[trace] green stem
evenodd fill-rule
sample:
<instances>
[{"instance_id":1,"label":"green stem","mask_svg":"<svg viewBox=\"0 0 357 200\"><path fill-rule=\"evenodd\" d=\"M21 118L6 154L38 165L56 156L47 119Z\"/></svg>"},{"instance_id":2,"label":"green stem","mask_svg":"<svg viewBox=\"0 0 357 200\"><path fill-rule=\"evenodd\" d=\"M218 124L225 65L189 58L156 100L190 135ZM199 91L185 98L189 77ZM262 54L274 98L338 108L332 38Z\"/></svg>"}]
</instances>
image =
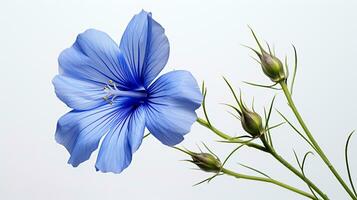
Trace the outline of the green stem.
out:
<instances>
[{"instance_id":1,"label":"green stem","mask_svg":"<svg viewBox=\"0 0 357 200\"><path fill-rule=\"evenodd\" d=\"M287 161L278 154L269 144L265 139L263 136L261 139L263 143L267 149L270 154L282 164L287 168L301 179L309 186L321 196L324 200L328 200L329 199L326 194L325 194L312 182L303 174L293 166Z\"/></svg>"},{"instance_id":2,"label":"green stem","mask_svg":"<svg viewBox=\"0 0 357 200\"><path fill-rule=\"evenodd\" d=\"M293 112L302 128L313 145L316 149L316 151L337 179L349 195L353 200L357 200L357 198L350 189L347 185L333 166L316 141L309 130L298 111L296 107L289 91L286 83L284 82L280 82L280 84L283 90L287 100Z\"/></svg>"},{"instance_id":3,"label":"green stem","mask_svg":"<svg viewBox=\"0 0 357 200\"><path fill-rule=\"evenodd\" d=\"M314 196L306 192L301 190L294 187L281 182L270 178L259 177L257 176L253 176L242 174L237 173L224 168L223 167L222 171L224 174L232 176L238 178L263 182L271 183L284 188L291 191L309 198L312 199L316 199Z\"/></svg>"},{"instance_id":4,"label":"green stem","mask_svg":"<svg viewBox=\"0 0 357 200\"><path fill-rule=\"evenodd\" d=\"M271 145L263 144L267 146L268 146L269 150L265 147L255 143L247 143L246 145L260 150L264 152L270 153L270 154L286 167L295 174L299 177L307 184L311 186L323 199L328 200L329 198L315 185L307 178L301 173L296 169L280 156L276 153L274 149L269 146ZM203 119L199 118L198 117L197 122L203 126L206 127L216 134L220 137L227 140L235 140L237 139L233 138L226 134L222 132L213 126L211 125L206 121Z\"/></svg>"},{"instance_id":5,"label":"green stem","mask_svg":"<svg viewBox=\"0 0 357 200\"><path fill-rule=\"evenodd\" d=\"M239 141L243 143L245 142L240 140L232 137L222 132L213 126L211 125L206 121L204 119L198 118L197 121L199 124L209 129L213 132L220 137L229 141ZM266 152L266 149L262 146L258 144L250 142L246 143L245 144L245 145L258 149L262 151Z\"/></svg>"}]
</instances>

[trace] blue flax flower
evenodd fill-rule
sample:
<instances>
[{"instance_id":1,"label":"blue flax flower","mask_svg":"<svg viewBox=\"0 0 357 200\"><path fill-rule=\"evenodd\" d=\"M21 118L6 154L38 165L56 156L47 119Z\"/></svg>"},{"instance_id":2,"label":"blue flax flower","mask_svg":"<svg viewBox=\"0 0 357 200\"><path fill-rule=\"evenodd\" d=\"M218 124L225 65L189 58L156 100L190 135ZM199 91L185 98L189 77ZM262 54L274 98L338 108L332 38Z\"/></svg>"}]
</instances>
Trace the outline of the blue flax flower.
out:
<instances>
[{"instance_id":1,"label":"blue flax flower","mask_svg":"<svg viewBox=\"0 0 357 200\"><path fill-rule=\"evenodd\" d=\"M191 126L197 118L195 110L200 107L202 96L196 81L190 72L180 70L169 72L155 79L167 63L169 55L169 43L162 26L153 19L150 13L142 11L132 18L123 35L119 46L105 33L97 30L91 29L79 34L73 46L63 51L59 57L59 74L53 78L56 95L73 110L63 116L58 120L55 138L57 142L63 145L69 151L70 155L68 163L75 167L89 159L90 155L100 146L95 166L98 171L119 173L129 165L132 159L132 155L139 147L142 141L145 127L160 141L165 145L172 146L182 142L184 135L190 131Z\"/></svg>"}]
</instances>

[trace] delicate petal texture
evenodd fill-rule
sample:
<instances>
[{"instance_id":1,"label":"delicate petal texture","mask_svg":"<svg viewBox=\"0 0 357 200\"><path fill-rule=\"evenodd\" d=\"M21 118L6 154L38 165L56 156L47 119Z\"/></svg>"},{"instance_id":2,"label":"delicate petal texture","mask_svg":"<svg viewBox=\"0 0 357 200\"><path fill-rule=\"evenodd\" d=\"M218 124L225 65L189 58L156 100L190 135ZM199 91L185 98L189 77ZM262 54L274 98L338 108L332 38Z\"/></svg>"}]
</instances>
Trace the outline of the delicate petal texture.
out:
<instances>
[{"instance_id":1,"label":"delicate petal texture","mask_svg":"<svg viewBox=\"0 0 357 200\"><path fill-rule=\"evenodd\" d=\"M151 14L141 10L139 14L135 15L128 25L121 39L120 48L124 55L138 86L144 86L146 89L152 81L157 77L166 64L169 56L169 42L164 32L164 28L154 20L152 18Z\"/></svg>"},{"instance_id":2,"label":"delicate petal texture","mask_svg":"<svg viewBox=\"0 0 357 200\"><path fill-rule=\"evenodd\" d=\"M90 29L79 35L76 41L71 48L66 49L59 55L60 74L78 79L106 84L110 80L115 81L119 87L128 89L133 81L130 72L126 66L125 61L116 44L106 33L94 29Z\"/></svg>"},{"instance_id":3,"label":"delicate petal texture","mask_svg":"<svg viewBox=\"0 0 357 200\"><path fill-rule=\"evenodd\" d=\"M131 114L127 132L128 132L128 140L131 148L131 152L133 153L140 147L142 140L144 136L145 122L145 110L142 108L144 107L139 107Z\"/></svg>"},{"instance_id":4,"label":"delicate petal texture","mask_svg":"<svg viewBox=\"0 0 357 200\"><path fill-rule=\"evenodd\" d=\"M56 141L64 146L71 155L68 163L75 167L89 159L92 153L100 146L95 167L97 171L119 173L131 163L132 155L141 145L146 126L152 134L164 144L172 146L177 144L183 140L185 134L189 132L191 126L197 117L194 111L201 105L202 96L196 81L188 71L175 71L165 74L154 81L168 61L169 51L169 43L162 26L152 19L151 13L142 11L131 20L124 33L119 47L106 33L92 29L86 31L78 36L74 44L69 48L63 51L58 58L59 64L59 74L53 79L56 95L73 110L61 117L58 121L56 132Z\"/></svg>"},{"instance_id":5,"label":"delicate petal texture","mask_svg":"<svg viewBox=\"0 0 357 200\"><path fill-rule=\"evenodd\" d=\"M107 103L103 98L106 94L103 88L92 82L85 81L68 77L61 75L56 75L52 82L55 87L56 96L60 99L65 103L71 108L78 110L83 110L92 109L104 104Z\"/></svg>"},{"instance_id":6,"label":"delicate petal texture","mask_svg":"<svg viewBox=\"0 0 357 200\"><path fill-rule=\"evenodd\" d=\"M86 111L78 111L74 110L68 113L61 117L58 121L56 133L55 137L57 142L65 146L71 155L68 163L74 166L78 166L82 162L88 159L93 151L97 148L100 140L103 135L110 130L114 120L118 114L118 108L107 104L98 108Z\"/></svg>"},{"instance_id":7,"label":"delicate petal texture","mask_svg":"<svg viewBox=\"0 0 357 200\"><path fill-rule=\"evenodd\" d=\"M144 111L140 106L134 110L128 110L122 113L126 113L117 118L110 131L108 132L103 141L99 152L96 164L96 169L103 172L110 172L119 173L127 167L130 163L132 159L132 154L137 150L141 143L143 136L145 125L145 115Z\"/></svg>"},{"instance_id":8,"label":"delicate petal texture","mask_svg":"<svg viewBox=\"0 0 357 200\"><path fill-rule=\"evenodd\" d=\"M165 145L169 145L171 146L177 144L183 140L183 135L189 132L192 124L197 118L195 111L201 105L202 99L201 93L196 81L189 71L174 71L163 75L154 82L148 89L149 95L148 102L146 105L146 125L150 132Z\"/></svg>"}]
</instances>

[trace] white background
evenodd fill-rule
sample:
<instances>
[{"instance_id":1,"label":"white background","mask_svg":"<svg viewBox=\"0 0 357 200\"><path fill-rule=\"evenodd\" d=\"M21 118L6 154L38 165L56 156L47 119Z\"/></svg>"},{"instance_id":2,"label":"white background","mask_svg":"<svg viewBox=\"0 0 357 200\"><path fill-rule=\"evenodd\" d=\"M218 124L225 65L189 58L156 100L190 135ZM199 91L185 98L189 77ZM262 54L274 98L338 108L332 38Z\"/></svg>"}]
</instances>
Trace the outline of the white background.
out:
<instances>
[{"instance_id":1,"label":"white background","mask_svg":"<svg viewBox=\"0 0 357 200\"><path fill-rule=\"evenodd\" d=\"M54 135L57 118L70 110L55 97L51 80L57 72L57 58L60 52L72 44L77 34L89 28L95 28L106 32L118 42L129 20L142 9L152 12L154 18L164 26L171 45L171 55L165 71L176 69L186 69L191 71L199 81L205 80L208 87L208 109L214 124L233 136L242 132L239 123L227 113L227 109L219 103L233 102L221 76L227 76L237 89L241 88L248 104L255 97L257 111L262 112L263 106L267 106L275 92L243 85L242 81L247 80L262 83L269 83L257 64L248 55L254 55L240 44L255 45L246 24L251 25L261 38L275 45L277 53L281 58L288 55L292 64L292 42L298 49L300 60L294 96L297 104L313 133L338 170L346 178L343 154L344 144L348 132L357 127L356 63L357 1L301 1L264 1L260 0L240 1L93 1L38 1L0 0L0 7L0 199L36 199L40 200L63 199L69 200L76 199L124 199L213 199L304 199L292 192L267 184L235 179L230 177L220 177L208 184L192 187L195 183L210 175L192 169L193 165L179 161L188 157L163 145L152 137L145 139L139 151L135 154L131 166L120 175L97 173L94 168L96 152L91 159L74 169L66 163L69 156L66 150L55 142ZM238 162L259 168L275 178L307 190L304 184L267 155L245 148L237 154L226 167L241 172L251 173L239 167ZM308 158L306 174L335 200L349 199L316 155ZM278 151L289 161L294 162L293 148L302 156L307 147L299 137L286 126L274 132L274 141ZM222 157L226 156L234 146L215 143L219 138L195 123L182 145L197 151L195 144L204 141ZM351 141L351 165L357 185L357 135ZM277 107L292 118L282 94L278 92ZM273 121L277 123L282 120L274 113Z\"/></svg>"}]
</instances>

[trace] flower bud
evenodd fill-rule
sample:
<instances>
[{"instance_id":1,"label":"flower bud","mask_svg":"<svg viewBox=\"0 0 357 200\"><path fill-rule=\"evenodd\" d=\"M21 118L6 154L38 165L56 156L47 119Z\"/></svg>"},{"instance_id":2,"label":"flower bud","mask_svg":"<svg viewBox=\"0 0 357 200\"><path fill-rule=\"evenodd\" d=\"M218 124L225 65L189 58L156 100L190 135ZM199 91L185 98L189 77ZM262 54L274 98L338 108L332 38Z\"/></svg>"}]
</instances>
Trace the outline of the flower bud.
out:
<instances>
[{"instance_id":1,"label":"flower bud","mask_svg":"<svg viewBox=\"0 0 357 200\"><path fill-rule=\"evenodd\" d=\"M286 75L284 71L284 67L282 62L276 57L273 55L266 53L268 52L262 51L261 55L260 56L261 64L264 74L268 76L273 82L278 82L282 81L286 79Z\"/></svg>"},{"instance_id":2,"label":"flower bud","mask_svg":"<svg viewBox=\"0 0 357 200\"><path fill-rule=\"evenodd\" d=\"M287 75L285 74L284 67L283 63L272 53L268 43L269 54L268 52L264 50L253 30L250 27L253 36L255 40L259 47L260 52L254 49L249 47L251 49L258 55L264 74L268 76L272 81L277 83L278 82L283 81L287 79Z\"/></svg>"},{"instance_id":3,"label":"flower bud","mask_svg":"<svg viewBox=\"0 0 357 200\"><path fill-rule=\"evenodd\" d=\"M260 136L263 132L263 128L262 119L256 112L250 111L244 107L242 110L241 118L241 122L243 129L251 135L251 136L256 137Z\"/></svg>"},{"instance_id":4,"label":"flower bud","mask_svg":"<svg viewBox=\"0 0 357 200\"><path fill-rule=\"evenodd\" d=\"M192 160L191 162L195 164L202 170L208 172L219 172L221 168L222 165L219 159L212 155L208 153L194 153L192 152L191 154Z\"/></svg>"}]
</instances>

